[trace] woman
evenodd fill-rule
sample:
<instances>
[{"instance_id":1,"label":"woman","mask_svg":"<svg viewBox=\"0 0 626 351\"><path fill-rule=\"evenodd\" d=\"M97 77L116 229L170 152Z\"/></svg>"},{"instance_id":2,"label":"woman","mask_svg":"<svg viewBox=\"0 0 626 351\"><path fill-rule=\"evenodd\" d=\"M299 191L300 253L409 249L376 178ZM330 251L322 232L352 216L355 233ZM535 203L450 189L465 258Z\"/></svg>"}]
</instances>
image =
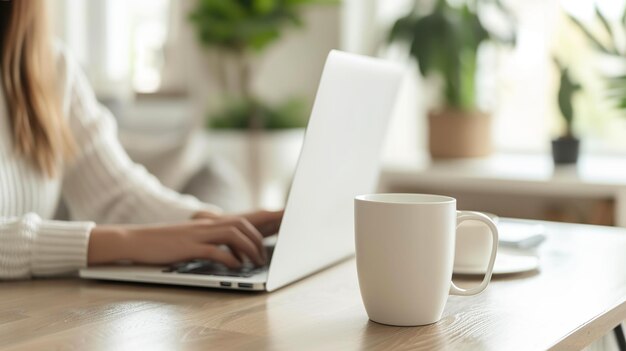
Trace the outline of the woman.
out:
<instances>
[{"instance_id":1,"label":"woman","mask_svg":"<svg viewBox=\"0 0 626 351\"><path fill-rule=\"evenodd\" d=\"M281 212L260 212L239 216L220 215L218 208L178 194L164 187L141 167L131 162L117 140L114 119L97 101L78 65L50 40L45 22L44 0L0 0L0 74L2 81L0 88L0 279L14 279L65 274L85 266L110 263L123 260L146 264L167 264L195 258L211 259L236 269L246 257L259 266L267 260L261 243L262 237L276 232L282 216ZM61 195L65 199L75 222L50 220Z\"/></svg>"}]
</instances>

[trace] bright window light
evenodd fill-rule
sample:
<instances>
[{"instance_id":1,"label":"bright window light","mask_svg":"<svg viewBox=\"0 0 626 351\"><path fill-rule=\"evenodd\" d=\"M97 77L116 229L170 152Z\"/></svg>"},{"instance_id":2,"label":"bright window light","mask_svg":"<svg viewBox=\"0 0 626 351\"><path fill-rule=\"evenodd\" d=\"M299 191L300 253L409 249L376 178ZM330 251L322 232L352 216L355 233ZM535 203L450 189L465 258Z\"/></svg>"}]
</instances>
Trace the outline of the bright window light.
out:
<instances>
[{"instance_id":1,"label":"bright window light","mask_svg":"<svg viewBox=\"0 0 626 351\"><path fill-rule=\"evenodd\" d=\"M161 72L164 63L163 54L163 48L167 38L170 0L131 0L126 2L128 8L131 13L131 53L132 83L135 91L143 93L152 93L158 91L161 84Z\"/></svg>"}]
</instances>

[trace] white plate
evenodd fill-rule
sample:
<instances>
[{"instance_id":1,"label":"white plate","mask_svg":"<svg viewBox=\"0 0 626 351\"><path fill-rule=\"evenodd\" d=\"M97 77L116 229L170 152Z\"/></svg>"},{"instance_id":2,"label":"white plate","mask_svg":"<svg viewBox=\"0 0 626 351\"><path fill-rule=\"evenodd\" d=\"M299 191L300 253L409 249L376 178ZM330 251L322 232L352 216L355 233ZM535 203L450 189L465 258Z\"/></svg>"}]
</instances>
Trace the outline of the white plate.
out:
<instances>
[{"instance_id":1,"label":"white plate","mask_svg":"<svg viewBox=\"0 0 626 351\"><path fill-rule=\"evenodd\" d=\"M531 271L539 268L539 258L535 256L509 254L502 252L498 252L494 266L493 274L497 275L519 273ZM454 274L479 275L485 274L485 269L480 267L454 267Z\"/></svg>"}]
</instances>

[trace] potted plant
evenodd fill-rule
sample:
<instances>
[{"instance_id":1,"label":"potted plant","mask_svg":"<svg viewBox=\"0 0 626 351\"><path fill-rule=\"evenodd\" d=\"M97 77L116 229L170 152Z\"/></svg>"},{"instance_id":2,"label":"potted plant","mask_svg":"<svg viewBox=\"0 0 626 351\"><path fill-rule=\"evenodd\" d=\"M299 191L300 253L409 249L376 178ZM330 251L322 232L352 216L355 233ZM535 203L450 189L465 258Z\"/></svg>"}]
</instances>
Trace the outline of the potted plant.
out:
<instances>
[{"instance_id":1,"label":"potted plant","mask_svg":"<svg viewBox=\"0 0 626 351\"><path fill-rule=\"evenodd\" d=\"M320 2L313 0L198 0L189 17L197 33L199 43L214 54L217 59L216 76L222 92L224 102L220 108L207 114L207 126L214 151L220 153L231 160L247 179L255 206L281 206L282 197L277 201L266 201L267 190L286 192L286 186L295 166L303 138L306 121L307 105L301 100L292 98L278 104L269 104L258 98L252 88L255 71L255 62L263 51L279 39L285 27L302 26L301 10L304 5Z\"/></svg>"},{"instance_id":2,"label":"potted plant","mask_svg":"<svg viewBox=\"0 0 626 351\"><path fill-rule=\"evenodd\" d=\"M567 16L576 25L599 55L616 63L614 66L620 66L622 71L616 70L600 73L606 85L606 97L615 107L623 113L626 109L626 76L623 70L623 60L626 55L624 36L626 32L626 10L621 15L621 21L614 24L595 6L595 18L600 25L594 32L573 16ZM580 141L574 134L572 130L574 113L571 100L574 93L581 88L579 84L572 82L567 69L558 63L561 75L559 93L559 106L566 126L564 135L552 142L554 160L556 164L569 163L577 163ZM597 36L598 30L603 33Z\"/></svg>"},{"instance_id":3,"label":"potted plant","mask_svg":"<svg viewBox=\"0 0 626 351\"><path fill-rule=\"evenodd\" d=\"M568 69L556 61L560 74L560 81L558 93L558 105L564 124L564 131L562 135L552 141L552 151L553 159L555 164L575 164L578 160L580 141L575 135L573 130L574 118L574 110L572 101L574 94L582 87L577 83L573 82L570 76Z\"/></svg>"},{"instance_id":4,"label":"potted plant","mask_svg":"<svg viewBox=\"0 0 626 351\"><path fill-rule=\"evenodd\" d=\"M399 19L393 26L389 36L389 42L408 42L411 56L417 60L420 73L424 76L437 75L441 77L443 82L443 105L430 110L428 114L429 136L429 150L432 157L439 158L473 157L486 156L491 152L491 119L489 114L477 108L475 83L477 67L477 51L483 42L493 37L482 24L477 14L478 1L456 2L455 6L444 0L437 0L432 10L425 13L420 9L421 2L416 2L412 11L407 15Z\"/></svg>"}]
</instances>

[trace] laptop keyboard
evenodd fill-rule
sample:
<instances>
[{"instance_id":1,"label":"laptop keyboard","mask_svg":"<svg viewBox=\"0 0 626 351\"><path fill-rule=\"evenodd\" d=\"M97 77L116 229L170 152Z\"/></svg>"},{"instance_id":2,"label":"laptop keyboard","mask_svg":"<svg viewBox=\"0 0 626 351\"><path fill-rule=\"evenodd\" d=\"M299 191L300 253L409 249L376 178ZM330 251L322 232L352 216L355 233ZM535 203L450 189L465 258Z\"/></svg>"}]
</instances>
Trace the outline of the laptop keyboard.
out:
<instances>
[{"instance_id":1,"label":"laptop keyboard","mask_svg":"<svg viewBox=\"0 0 626 351\"><path fill-rule=\"evenodd\" d=\"M205 275L225 276L234 277L250 277L268 269L268 265L262 266L256 266L250 262L245 262L240 269L231 269L220 263L207 260L201 260L194 260L175 264L163 270L163 272L168 273L196 274ZM271 247L266 247L268 256L268 262L270 262L273 251L273 246Z\"/></svg>"}]
</instances>

